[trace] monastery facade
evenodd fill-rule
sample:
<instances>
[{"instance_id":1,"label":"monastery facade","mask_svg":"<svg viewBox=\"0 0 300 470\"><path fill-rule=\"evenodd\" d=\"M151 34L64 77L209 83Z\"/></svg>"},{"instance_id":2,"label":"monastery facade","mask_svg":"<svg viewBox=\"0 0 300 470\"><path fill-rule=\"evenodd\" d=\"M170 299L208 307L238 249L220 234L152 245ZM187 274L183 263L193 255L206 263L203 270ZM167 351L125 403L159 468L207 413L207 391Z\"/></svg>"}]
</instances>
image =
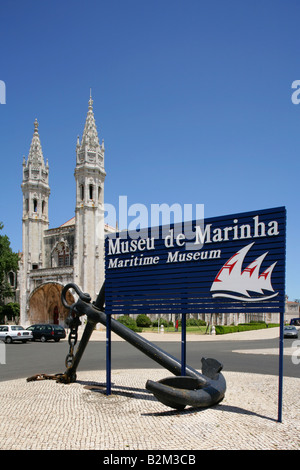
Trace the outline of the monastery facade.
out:
<instances>
[{"instance_id":1,"label":"monastery facade","mask_svg":"<svg viewBox=\"0 0 300 470\"><path fill-rule=\"evenodd\" d=\"M34 131L27 160L23 157L23 177L21 185L23 196L22 235L22 253L18 278L18 295L20 302L20 324L25 327L35 323L52 323L64 325L68 312L61 303L61 291L67 283L77 284L82 291L90 294L91 298L95 300L104 281L104 242L106 234L116 232L115 228L104 224L104 185L106 174L104 166L104 140L100 145L93 109L93 101L90 97L86 119L81 141L77 138L75 169L74 173L76 186L75 203L75 215L59 227L50 229L48 213L50 191L49 180L49 162L44 160L37 119L34 124ZM239 318L234 314L222 316L215 313L212 318L207 315L196 314L195 316L213 324L228 324L249 321L255 318L251 315L239 314ZM272 321L259 314L257 320ZM74 301L69 291L69 304ZM210 232L205 232L205 236L210 236ZM167 319L173 319L171 313ZM16 283L15 276L12 282ZM235 237L238 233L233 231Z\"/></svg>"},{"instance_id":2,"label":"monastery facade","mask_svg":"<svg viewBox=\"0 0 300 470\"><path fill-rule=\"evenodd\" d=\"M81 141L77 138L75 173L76 191L75 216L59 227L49 229L48 209L50 192L49 179L49 164L44 159L38 128L37 119L34 124L34 131L27 160L23 157L23 178L21 187L23 196L22 239L22 257L20 265L19 285L20 293L20 323L25 326L35 323L49 323L64 324L67 313L60 300L62 288L69 282L73 282L95 299L104 281L104 235L115 230L104 224L104 184L106 173L104 167L104 140L100 145L93 109L93 101L90 96L86 120Z\"/></svg>"}]
</instances>

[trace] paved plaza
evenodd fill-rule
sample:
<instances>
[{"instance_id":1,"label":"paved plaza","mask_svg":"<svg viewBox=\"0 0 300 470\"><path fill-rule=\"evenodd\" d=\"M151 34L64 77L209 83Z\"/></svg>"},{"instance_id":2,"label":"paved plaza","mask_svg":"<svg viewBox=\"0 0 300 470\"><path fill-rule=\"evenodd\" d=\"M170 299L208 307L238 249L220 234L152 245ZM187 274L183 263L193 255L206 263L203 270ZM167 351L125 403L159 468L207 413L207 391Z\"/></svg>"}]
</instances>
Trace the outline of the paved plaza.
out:
<instances>
[{"instance_id":1,"label":"paved plaza","mask_svg":"<svg viewBox=\"0 0 300 470\"><path fill-rule=\"evenodd\" d=\"M282 423L277 423L278 391L278 377L265 375L223 371L227 384L227 389L224 400L216 406L205 409L188 408L180 412L170 409L156 400L152 394L145 389L147 379L158 380L172 374L162 368L142 370L138 369L132 370L112 370L112 396L105 396L105 371L93 371L77 372L77 382L69 385L59 384L52 380L29 382L23 379L0 382L0 398L3 412L1 418L0 449L5 450L132 450L227 450L300 450L300 412L299 393L300 379L284 377L283 386L283 415ZM93 339L99 339L104 332L94 332ZM206 337L203 341L218 341L218 338ZM279 351L268 351L268 354L277 354ZM269 332L255 334L274 334ZM234 335L237 340L239 334ZM241 339L246 337L243 333Z\"/></svg>"}]
</instances>

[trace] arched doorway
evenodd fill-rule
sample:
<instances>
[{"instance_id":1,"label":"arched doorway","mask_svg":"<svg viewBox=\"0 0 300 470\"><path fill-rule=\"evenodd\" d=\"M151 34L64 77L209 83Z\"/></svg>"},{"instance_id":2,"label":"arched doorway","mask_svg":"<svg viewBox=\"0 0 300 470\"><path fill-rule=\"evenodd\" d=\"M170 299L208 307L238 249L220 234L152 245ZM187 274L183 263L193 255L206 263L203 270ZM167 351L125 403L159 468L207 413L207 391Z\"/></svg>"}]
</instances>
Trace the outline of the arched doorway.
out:
<instances>
[{"instance_id":1,"label":"arched doorway","mask_svg":"<svg viewBox=\"0 0 300 470\"><path fill-rule=\"evenodd\" d=\"M62 304L61 299L61 294L63 287L62 285L56 282L50 282L41 285L32 292L29 298L29 305L28 320L30 324L39 323L52 323L64 325L65 320L69 312ZM71 304L75 301L69 290L67 293L68 298L67 301Z\"/></svg>"}]
</instances>

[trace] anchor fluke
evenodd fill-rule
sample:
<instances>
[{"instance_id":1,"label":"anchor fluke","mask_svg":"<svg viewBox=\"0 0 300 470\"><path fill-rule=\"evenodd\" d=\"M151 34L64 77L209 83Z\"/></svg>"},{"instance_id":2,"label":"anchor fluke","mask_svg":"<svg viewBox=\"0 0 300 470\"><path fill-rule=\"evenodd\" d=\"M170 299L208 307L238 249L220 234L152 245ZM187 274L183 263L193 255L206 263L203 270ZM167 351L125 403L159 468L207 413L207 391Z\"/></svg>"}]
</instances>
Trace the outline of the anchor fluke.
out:
<instances>
[{"instance_id":1,"label":"anchor fluke","mask_svg":"<svg viewBox=\"0 0 300 470\"><path fill-rule=\"evenodd\" d=\"M202 358L202 381L196 377L182 376L167 377L157 382L148 380L146 384L146 389L152 392L155 397L162 403L172 408L179 410L183 410L186 406L197 407L207 407L219 403L224 397L226 389L226 382L221 372L223 365L218 361L211 358Z\"/></svg>"}]
</instances>

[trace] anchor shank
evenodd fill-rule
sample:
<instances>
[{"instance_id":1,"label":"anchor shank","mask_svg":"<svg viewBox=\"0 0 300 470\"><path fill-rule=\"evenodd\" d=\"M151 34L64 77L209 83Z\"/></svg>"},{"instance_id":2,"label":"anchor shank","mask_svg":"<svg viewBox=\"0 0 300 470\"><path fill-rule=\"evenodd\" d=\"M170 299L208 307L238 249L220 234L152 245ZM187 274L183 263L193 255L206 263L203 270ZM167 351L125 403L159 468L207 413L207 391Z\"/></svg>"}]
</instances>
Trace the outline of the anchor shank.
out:
<instances>
[{"instance_id":1,"label":"anchor shank","mask_svg":"<svg viewBox=\"0 0 300 470\"><path fill-rule=\"evenodd\" d=\"M112 318L111 321L111 330L131 344L153 360L158 363L177 376L181 376L181 362L160 348L136 333L118 321ZM92 332L94 326L98 322L106 326L106 314L102 311L97 309L96 306L79 299L76 304L75 310L78 315L86 315L88 319L86 330L88 325L90 322L90 327L83 336L78 347L80 354L75 354L74 365L72 365L72 372L74 373L78 365L84 350ZM198 378L200 383L206 384L207 380L199 372L187 365L186 368L186 375L192 377Z\"/></svg>"}]
</instances>

